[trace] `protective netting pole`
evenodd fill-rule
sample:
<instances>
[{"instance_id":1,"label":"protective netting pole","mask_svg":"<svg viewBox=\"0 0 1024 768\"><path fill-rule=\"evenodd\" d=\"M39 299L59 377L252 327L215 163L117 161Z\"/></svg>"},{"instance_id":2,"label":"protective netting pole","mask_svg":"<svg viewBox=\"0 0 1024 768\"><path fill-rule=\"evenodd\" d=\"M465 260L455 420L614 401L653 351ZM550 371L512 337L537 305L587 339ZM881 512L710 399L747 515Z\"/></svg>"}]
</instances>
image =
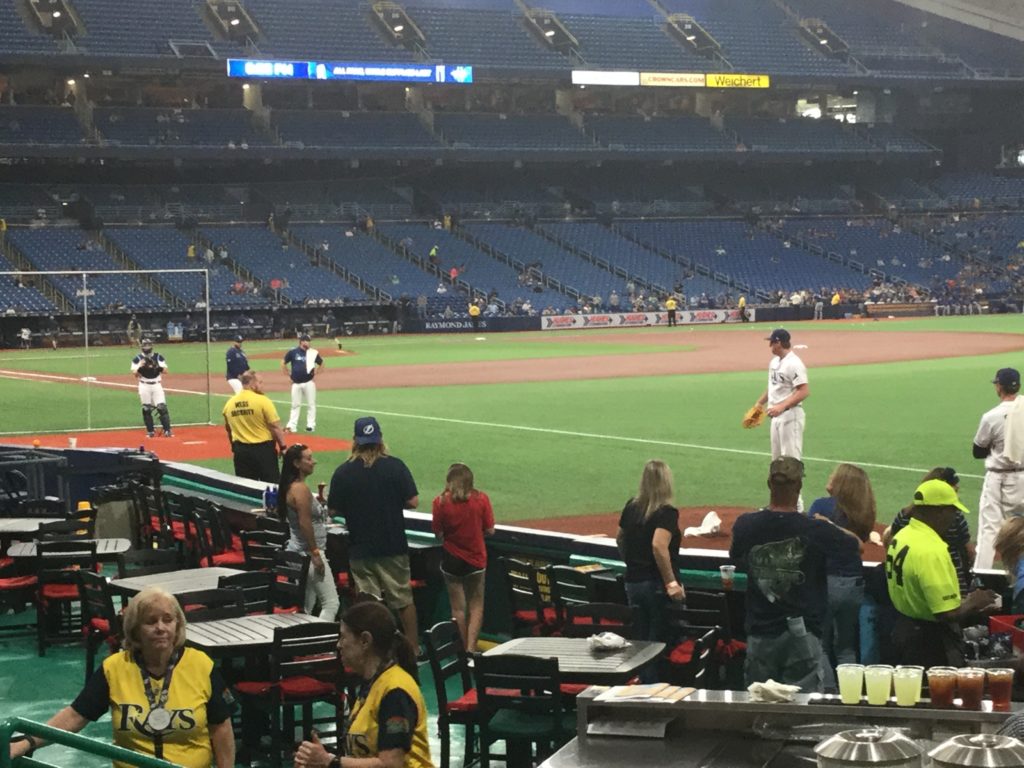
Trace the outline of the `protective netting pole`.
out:
<instances>
[{"instance_id":1,"label":"protective netting pole","mask_svg":"<svg viewBox=\"0 0 1024 768\"><path fill-rule=\"evenodd\" d=\"M210 292L210 287L209 270L204 270L205 290L205 298L206 352L205 356L206 362L206 382L207 422L212 425L212 392L210 358L211 345L210 312L211 299Z\"/></svg>"},{"instance_id":2,"label":"protective netting pole","mask_svg":"<svg viewBox=\"0 0 1024 768\"><path fill-rule=\"evenodd\" d=\"M82 272L82 286L84 329L84 348L85 352L84 369L85 374L84 381L86 388L86 406L87 422L86 429L92 429L91 400L91 395L92 391L90 370L89 365L90 360L89 349L89 323L88 284L87 273Z\"/></svg>"}]
</instances>

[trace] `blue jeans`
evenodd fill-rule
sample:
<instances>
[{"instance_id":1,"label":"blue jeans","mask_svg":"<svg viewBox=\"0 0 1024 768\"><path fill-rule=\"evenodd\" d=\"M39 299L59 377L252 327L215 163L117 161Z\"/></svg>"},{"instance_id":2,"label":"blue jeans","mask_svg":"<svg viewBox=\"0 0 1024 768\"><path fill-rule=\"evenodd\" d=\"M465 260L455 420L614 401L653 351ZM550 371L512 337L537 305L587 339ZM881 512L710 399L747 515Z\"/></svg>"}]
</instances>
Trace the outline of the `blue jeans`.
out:
<instances>
[{"instance_id":1,"label":"blue jeans","mask_svg":"<svg viewBox=\"0 0 1024 768\"><path fill-rule=\"evenodd\" d=\"M822 645L824 656L822 663L826 690L836 686L832 664L857 663L860 627L860 613L865 594L863 576L836 576L828 575L828 608L822 630Z\"/></svg>"},{"instance_id":2,"label":"blue jeans","mask_svg":"<svg viewBox=\"0 0 1024 768\"><path fill-rule=\"evenodd\" d=\"M666 641L665 620L665 611L668 601L663 584L659 581L625 582L625 588L628 604L636 608L636 620L635 635L638 640ZM638 674L642 683L652 683L657 681L657 668L653 665L648 665Z\"/></svg>"},{"instance_id":3,"label":"blue jeans","mask_svg":"<svg viewBox=\"0 0 1024 768\"><path fill-rule=\"evenodd\" d=\"M745 681L747 685L772 679L778 682L800 686L803 693L814 693L822 691L821 650L820 640L806 629L802 617L789 618L789 627L778 636L765 636L749 635L747 639L747 655L745 665Z\"/></svg>"}]
</instances>

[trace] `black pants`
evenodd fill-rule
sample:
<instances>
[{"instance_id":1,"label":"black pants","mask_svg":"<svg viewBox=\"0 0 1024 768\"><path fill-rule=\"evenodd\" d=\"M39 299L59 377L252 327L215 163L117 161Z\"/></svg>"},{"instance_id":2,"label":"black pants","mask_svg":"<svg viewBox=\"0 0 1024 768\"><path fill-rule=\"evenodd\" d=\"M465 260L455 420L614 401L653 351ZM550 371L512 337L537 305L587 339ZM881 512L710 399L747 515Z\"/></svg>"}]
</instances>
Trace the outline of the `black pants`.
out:
<instances>
[{"instance_id":1,"label":"black pants","mask_svg":"<svg viewBox=\"0 0 1024 768\"><path fill-rule=\"evenodd\" d=\"M891 632L893 658L889 661L894 664L915 665L927 667L936 666L948 666L961 667L966 665L962 633L958 627L948 622L932 622L912 619L902 614L897 614Z\"/></svg>"},{"instance_id":2,"label":"black pants","mask_svg":"<svg viewBox=\"0 0 1024 768\"><path fill-rule=\"evenodd\" d=\"M236 441L232 443L235 474L240 477L271 483L278 483L280 479L280 468L277 455L273 441L253 444L240 443Z\"/></svg>"}]
</instances>

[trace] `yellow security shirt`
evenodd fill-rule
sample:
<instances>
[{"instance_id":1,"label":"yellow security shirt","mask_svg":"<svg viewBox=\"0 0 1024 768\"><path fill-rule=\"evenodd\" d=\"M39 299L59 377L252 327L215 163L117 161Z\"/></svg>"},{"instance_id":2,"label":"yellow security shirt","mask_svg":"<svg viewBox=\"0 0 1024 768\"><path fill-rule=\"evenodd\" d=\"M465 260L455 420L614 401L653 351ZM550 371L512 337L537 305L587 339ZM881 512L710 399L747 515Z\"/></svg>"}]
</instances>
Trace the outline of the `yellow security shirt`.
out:
<instances>
[{"instance_id":1,"label":"yellow security shirt","mask_svg":"<svg viewBox=\"0 0 1024 768\"><path fill-rule=\"evenodd\" d=\"M188 768L209 768L214 761L208 725L224 722L230 715L223 684L210 658L200 650L185 648L173 669L166 707L171 717L169 731L160 738L163 759ZM150 708L140 668L126 650L108 657L73 703L72 708L86 719L96 720L109 708L115 744L139 753L156 756L156 739L147 729L146 723ZM149 682L154 699L158 699L164 680L152 677ZM131 768L127 763L114 762L115 768Z\"/></svg>"},{"instance_id":2,"label":"yellow security shirt","mask_svg":"<svg viewBox=\"0 0 1024 768\"><path fill-rule=\"evenodd\" d=\"M468 307L468 312L471 317L477 317L481 314L480 306L473 304Z\"/></svg>"},{"instance_id":3,"label":"yellow security shirt","mask_svg":"<svg viewBox=\"0 0 1024 768\"><path fill-rule=\"evenodd\" d=\"M911 518L910 522L894 536L888 548L885 566L889 594L896 609L904 615L914 619L935 621L935 615L959 608L961 600L958 578L947 545L934 529L917 519Z\"/></svg>"},{"instance_id":4,"label":"yellow security shirt","mask_svg":"<svg viewBox=\"0 0 1024 768\"><path fill-rule=\"evenodd\" d=\"M231 430L233 441L248 444L255 444L273 441L274 437L267 424L279 421L279 417L275 407L268 397L245 388L226 402L222 412Z\"/></svg>"},{"instance_id":5,"label":"yellow security shirt","mask_svg":"<svg viewBox=\"0 0 1024 768\"><path fill-rule=\"evenodd\" d=\"M674 298L670 298L665 301L665 306L667 310L677 310L677 303Z\"/></svg>"},{"instance_id":6,"label":"yellow security shirt","mask_svg":"<svg viewBox=\"0 0 1024 768\"><path fill-rule=\"evenodd\" d=\"M359 758L376 757L382 750L403 749L406 753L404 768L433 768L426 727L426 709L421 692L412 677L395 663L383 671L370 684L368 690L363 690L353 705L346 736L346 755Z\"/></svg>"}]
</instances>

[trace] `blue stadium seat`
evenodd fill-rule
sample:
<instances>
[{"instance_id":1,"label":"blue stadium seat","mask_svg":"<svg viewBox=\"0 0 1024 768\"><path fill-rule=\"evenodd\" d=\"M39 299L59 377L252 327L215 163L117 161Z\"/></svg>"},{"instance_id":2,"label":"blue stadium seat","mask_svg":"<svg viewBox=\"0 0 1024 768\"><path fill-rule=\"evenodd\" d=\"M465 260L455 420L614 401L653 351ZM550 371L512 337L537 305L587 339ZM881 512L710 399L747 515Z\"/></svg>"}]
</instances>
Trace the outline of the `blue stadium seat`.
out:
<instances>
[{"instance_id":1,"label":"blue stadium seat","mask_svg":"<svg viewBox=\"0 0 1024 768\"><path fill-rule=\"evenodd\" d=\"M274 110L273 123L278 130L285 145L299 145L307 147L338 147L354 149L380 148L403 149L440 149L441 145L420 122L418 116L411 113L357 112L301 110Z\"/></svg>"},{"instance_id":2,"label":"blue stadium seat","mask_svg":"<svg viewBox=\"0 0 1024 768\"><path fill-rule=\"evenodd\" d=\"M525 116L517 115L436 113L435 118L435 131L455 148L479 148L493 150L507 150L511 149L537 151L591 150L597 147L564 117L553 115L539 115Z\"/></svg>"},{"instance_id":3,"label":"blue stadium seat","mask_svg":"<svg viewBox=\"0 0 1024 768\"><path fill-rule=\"evenodd\" d=\"M0 144L63 145L75 145L85 142L85 135L73 110L68 107L30 106L17 106L1 105L0 110Z\"/></svg>"},{"instance_id":4,"label":"blue stadium seat","mask_svg":"<svg viewBox=\"0 0 1024 768\"><path fill-rule=\"evenodd\" d=\"M272 143L272 139L258 131L253 122L251 113L244 109L161 109L138 107L104 107L93 110L94 125L104 141L112 144L132 146L190 146L233 147L238 150Z\"/></svg>"},{"instance_id":5,"label":"blue stadium seat","mask_svg":"<svg viewBox=\"0 0 1024 768\"><path fill-rule=\"evenodd\" d=\"M55 305L36 287L23 282L20 287L14 276L10 275L0 275L0 314L15 314L20 315L27 314L50 313L56 311ZM16 267L9 262L6 258L0 255L0 271L15 271Z\"/></svg>"}]
</instances>

